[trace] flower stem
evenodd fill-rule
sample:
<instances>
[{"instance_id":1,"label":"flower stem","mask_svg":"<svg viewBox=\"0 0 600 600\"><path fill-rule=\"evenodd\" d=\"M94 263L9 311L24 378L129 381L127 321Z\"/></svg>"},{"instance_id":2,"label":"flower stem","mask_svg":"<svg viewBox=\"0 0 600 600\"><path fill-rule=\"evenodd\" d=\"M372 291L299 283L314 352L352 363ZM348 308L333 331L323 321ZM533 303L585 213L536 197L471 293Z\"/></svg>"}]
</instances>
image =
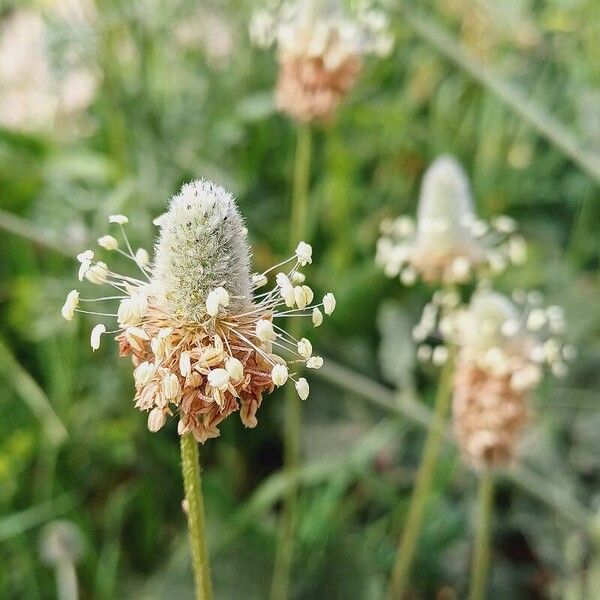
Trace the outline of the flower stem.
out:
<instances>
[{"instance_id":1,"label":"flower stem","mask_svg":"<svg viewBox=\"0 0 600 600\"><path fill-rule=\"evenodd\" d=\"M277 545L270 596L271 600L284 600L288 597L295 539L298 486L294 476L299 464L301 413L300 400L293 386L287 385L285 392L284 440L284 469L289 481L279 526ZM307 230L308 198L312 139L310 125L299 125L297 133L297 140L290 221L290 237L293 250L298 242L305 238ZM294 320L289 332L296 337L300 337L301 320Z\"/></svg>"},{"instance_id":2,"label":"flower stem","mask_svg":"<svg viewBox=\"0 0 600 600\"><path fill-rule=\"evenodd\" d=\"M494 482L492 472L487 470L480 475L477 504L477 517L469 594L469 600L483 600L485 596L490 557L490 536L494 494Z\"/></svg>"},{"instance_id":3,"label":"flower stem","mask_svg":"<svg viewBox=\"0 0 600 600\"><path fill-rule=\"evenodd\" d=\"M195 600L212 600L212 586L210 576L206 543L204 506L201 485L198 444L190 432L181 437L181 456L185 495L187 503L187 515L189 535L195 584Z\"/></svg>"},{"instance_id":4,"label":"flower stem","mask_svg":"<svg viewBox=\"0 0 600 600\"><path fill-rule=\"evenodd\" d=\"M451 398L453 367L452 352L442 371L436 398L432 422L428 433L407 516L397 552L388 590L388 600L400 600L406 591L410 572L429 494L443 438Z\"/></svg>"}]
</instances>

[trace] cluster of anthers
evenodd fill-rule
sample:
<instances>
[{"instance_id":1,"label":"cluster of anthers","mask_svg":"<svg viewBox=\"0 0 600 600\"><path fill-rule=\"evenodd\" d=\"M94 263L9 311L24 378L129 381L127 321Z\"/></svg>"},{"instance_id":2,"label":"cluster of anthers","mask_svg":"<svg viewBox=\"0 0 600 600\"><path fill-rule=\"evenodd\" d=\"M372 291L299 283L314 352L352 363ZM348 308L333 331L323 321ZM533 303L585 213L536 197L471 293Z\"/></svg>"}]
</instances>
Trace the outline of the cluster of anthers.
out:
<instances>
[{"instance_id":1,"label":"cluster of anthers","mask_svg":"<svg viewBox=\"0 0 600 600\"><path fill-rule=\"evenodd\" d=\"M567 374L567 363L575 357L575 348L560 341L566 325L562 308L556 305L545 307L540 292L514 291L512 299L484 287L475 292L468 306L461 306L456 292L438 292L424 310L421 320L413 332L413 337L422 344L418 348L418 358L440 364L453 354L455 374L453 396L453 418L455 434L460 448L469 461L478 468L503 465L510 461L516 453L523 429L529 420L528 396L539 385L545 371L550 371L554 376L563 377ZM429 344L437 338L438 345Z\"/></svg>"},{"instance_id":2,"label":"cluster of anthers","mask_svg":"<svg viewBox=\"0 0 600 600\"><path fill-rule=\"evenodd\" d=\"M393 47L393 37L390 32L387 17L383 12L365 3L350 17L345 14L338 1L298 0L278 4L273 10L261 9L255 12L250 24L250 35L253 42L264 49L276 45L280 67L276 96L276 103L279 110L300 121L329 120L340 102L354 85L361 68L362 56L372 54L382 57L389 54Z\"/></svg>"},{"instance_id":3,"label":"cluster of anthers","mask_svg":"<svg viewBox=\"0 0 600 600\"><path fill-rule=\"evenodd\" d=\"M525 240L517 231L517 223L509 216L499 216L488 222L476 216L468 179L460 164L451 156L441 156L431 165L424 176L418 205L416 221L407 216L384 220L381 224L381 235L377 244L376 260L389 278L399 277L405 285L413 285L420 276L425 282L463 283L475 277L480 279L501 273L511 264L521 264L526 260L527 252Z\"/></svg>"},{"instance_id":4,"label":"cluster of anthers","mask_svg":"<svg viewBox=\"0 0 600 600\"><path fill-rule=\"evenodd\" d=\"M91 334L92 350L98 349L102 334L116 334L121 356L131 356L135 367L135 406L148 414L148 429L160 431L169 415L179 414L178 433L192 432L199 442L219 435L218 424L237 409L245 426L254 427L263 394L292 380L301 399L309 396L309 383L299 373L300 368L319 369L323 358L313 355L312 344L305 338L297 340L275 322L293 316L309 317L316 328L335 308L335 297L328 292L319 304L313 304L313 291L307 286L301 269L312 262L312 247L303 241L299 243L293 256L260 274L250 275L247 232L232 196L222 188L208 181L200 180L183 186L180 193L171 199L168 211L157 220L160 230L152 263L147 251L140 249L134 253L123 228L129 221L124 215L112 215L108 220L120 228L125 248L111 235L102 236L97 243L106 250L116 252L133 261L140 273L137 277L117 274L88 250L79 255L79 279L112 287L115 295L84 300L76 289L70 292L62 309L63 318L72 320L75 312L116 319L117 327L108 332L104 324L95 325ZM119 301L117 313L101 312L78 308L82 304ZM276 285L267 292L256 293L265 286L273 273Z\"/></svg>"}]
</instances>

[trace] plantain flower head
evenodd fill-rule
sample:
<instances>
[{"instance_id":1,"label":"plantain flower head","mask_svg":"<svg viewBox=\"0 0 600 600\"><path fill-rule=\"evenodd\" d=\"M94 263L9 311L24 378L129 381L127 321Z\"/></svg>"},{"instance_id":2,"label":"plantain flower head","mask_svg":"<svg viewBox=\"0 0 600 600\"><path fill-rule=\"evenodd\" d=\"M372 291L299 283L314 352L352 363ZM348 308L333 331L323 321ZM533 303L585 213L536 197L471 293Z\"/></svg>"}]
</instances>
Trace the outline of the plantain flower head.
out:
<instances>
[{"instance_id":1,"label":"plantain flower head","mask_svg":"<svg viewBox=\"0 0 600 600\"><path fill-rule=\"evenodd\" d=\"M205 304L210 291L222 286L230 293L230 310L247 308L252 299L252 285L250 271L250 254L245 227L232 195L212 182L201 180L184 185L180 193L172 198L168 211L161 219L160 233L156 244L153 279L164 302L164 310L188 320L201 320L206 311Z\"/></svg>"},{"instance_id":2,"label":"plantain flower head","mask_svg":"<svg viewBox=\"0 0 600 600\"><path fill-rule=\"evenodd\" d=\"M263 273L251 275L247 231L232 196L221 187L203 179L183 186L180 192L170 200L167 212L157 221L160 229L152 262L147 261L148 253L140 248L134 253L124 229L129 220L124 215L111 215L108 221L121 230L126 250L121 249L115 238L100 237L100 246L131 259L140 276L122 275L113 271L89 250L78 255L80 280L111 287L117 295L97 299L81 298L76 290L71 291L61 312L68 321L77 311L115 319L117 327L109 332L103 323L93 328L90 342L94 350L99 348L102 334L116 334L121 356L131 356L134 366L135 406L148 414L148 429L154 432L162 428L170 416L177 415L179 434L192 432L200 443L219 435L218 423L239 409L242 422L248 427L257 426L256 414L264 394L291 381L303 400L310 394L307 379L298 376L299 367L320 368L323 360L314 354L309 339L297 340L276 323L280 319L295 316L311 317L315 326L321 325L322 309L329 315L335 307L335 297L327 293L321 303L313 303L314 294L300 269L312 261L312 247L301 241L293 256ZM116 313L83 310L78 307L89 302L106 302L119 300ZM265 287L274 273L275 285L268 291L257 293L258 288Z\"/></svg>"},{"instance_id":3,"label":"plantain flower head","mask_svg":"<svg viewBox=\"0 0 600 600\"><path fill-rule=\"evenodd\" d=\"M468 178L461 165L452 156L441 156L433 162L424 175L418 205L416 222L409 217L402 216L394 220L386 219L381 226L381 236L378 241L376 259L389 277L399 277L406 284L412 284L420 275L426 282L463 283L476 276L480 277L501 273L510 263L521 264L526 258L525 240L516 232L516 223L509 217L501 216L488 223L476 215Z\"/></svg>"},{"instance_id":4,"label":"plantain flower head","mask_svg":"<svg viewBox=\"0 0 600 600\"><path fill-rule=\"evenodd\" d=\"M464 456L476 469L503 466L515 458L524 428L530 419L528 400L531 392L539 385L546 367L558 376L565 376L567 362L573 355L573 349L562 344L557 337L564 328L564 315L558 306L543 308L538 293L529 294L517 293L518 303L501 294L488 290L482 290L475 293L468 307L457 311L452 330L453 342L457 348L453 403L453 419L456 438Z\"/></svg>"},{"instance_id":5,"label":"plantain flower head","mask_svg":"<svg viewBox=\"0 0 600 600\"><path fill-rule=\"evenodd\" d=\"M353 86L361 69L362 57L368 54L386 56L392 51L393 38L390 32L386 15L378 9L365 5L350 16L345 13L339 1L295 0L294 2L280 3L272 10L260 9L255 12L250 24L250 37L255 44L264 48L276 46L280 68L276 94L276 103L279 110L299 121L308 122L315 120L325 121L331 119L338 105Z\"/></svg>"}]
</instances>

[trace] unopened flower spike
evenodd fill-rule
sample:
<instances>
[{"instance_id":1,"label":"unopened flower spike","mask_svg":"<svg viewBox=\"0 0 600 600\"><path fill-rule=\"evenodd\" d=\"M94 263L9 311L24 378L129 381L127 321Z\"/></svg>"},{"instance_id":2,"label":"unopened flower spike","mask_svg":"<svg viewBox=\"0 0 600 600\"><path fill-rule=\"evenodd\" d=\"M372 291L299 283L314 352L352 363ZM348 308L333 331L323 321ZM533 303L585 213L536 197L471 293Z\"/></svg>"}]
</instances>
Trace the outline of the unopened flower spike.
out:
<instances>
[{"instance_id":1,"label":"unopened flower spike","mask_svg":"<svg viewBox=\"0 0 600 600\"><path fill-rule=\"evenodd\" d=\"M387 16L371 2L363 2L358 10L347 13L338 0L296 0L292 2L277 3L272 10L261 8L254 13L250 25L250 37L256 45L265 48L275 45L280 68L276 93L276 103L279 110L301 122L324 121L331 119L338 105L353 86L361 70L362 60L365 55L372 54L382 57L389 55L393 47L393 37L390 31Z\"/></svg>"},{"instance_id":2,"label":"unopened flower spike","mask_svg":"<svg viewBox=\"0 0 600 600\"><path fill-rule=\"evenodd\" d=\"M467 176L459 163L452 156L441 156L429 167L423 178L417 212L416 222L410 217L402 216L392 220L387 219L381 225L381 236L377 244L376 260L388 277L399 277L404 284L411 285L420 277L427 282L449 284L466 282L472 279L480 279L501 273L511 264L522 264L526 259L526 243L517 230L516 222L508 216L500 216L488 222L477 217Z\"/></svg>"},{"instance_id":3,"label":"unopened flower spike","mask_svg":"<svg viewBox=\"0 0 600 600\"><path fill-rule=\"evenodd\" d=\"M317 327L323 320L321 309L328 315L335 309L335 298L330 292L317 304L313 303L314 295L299 269L312 262L312 246L301 241L293 256L263 273L251 275L247 231L232 195L212 182L200 180L185 185L170 201L167 212L158 221L159 232L152 262L144 249L133 250L125 232L128 219L122 215L111 215L108 221L121 230L122 242L109 235L99 238L99 246L127 257L138 271L136 276L117 274L104 263L97 262L91 249L79 255L80 277L113 289L110 296L91 299L82 298L77 290L70 291L62 311L64 318L70 321L76 311L97 315L117 322L112 332L102 323L93 328L90 339L92 350L99 348L102 336L116 332L121 356L131 356L134 364L135 406L148 414L149 431L159 431L171 416L178 416L178 430L181 435L191 432L199 442L219 435L218 423L239 409L242 422L250 428L257 424L256 414L264 394L291 381L302 400L309 396L309 385L304 377L298 377L298 365L319 369L323 359L313 354L312 344L305 338L297 340L277 324L277 320L295 316L309 317ZM106 303L119 300L116 312L85 311L79 306L99 302ZM270 290L255 294L255 290L265 287L271 277L276 285Z\"/></svg>"},{"instance_id":4,"label":"unopened flower spike","mask_svg":"<svg viewBox=\"0 0 600 600\"><path fill-rule=\"evenodd\" d=\"M565 376L568 362L574 357L574 348L564 345L558 336L564 327L564 314L558 306L543 307L540 295L536 293L517 293L518 303L508 297L489 289L476 290L468 307L457 307L452 316L448 316L443 338L456 348L456 356L453 398L453 423L458 444L464 456L476 469L504 466L515 458L524 428L531 418L528 403L529 396L539 384L546 370L557 376Z\"/></svg>"}]
</instances>

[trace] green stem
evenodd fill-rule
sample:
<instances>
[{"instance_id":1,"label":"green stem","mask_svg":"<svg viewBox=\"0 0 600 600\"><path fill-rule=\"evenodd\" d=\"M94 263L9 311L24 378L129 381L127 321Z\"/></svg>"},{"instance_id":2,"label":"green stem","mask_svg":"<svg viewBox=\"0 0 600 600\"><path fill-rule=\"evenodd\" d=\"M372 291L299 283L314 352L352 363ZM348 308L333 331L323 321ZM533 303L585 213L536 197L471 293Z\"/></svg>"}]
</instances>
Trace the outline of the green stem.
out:
<instances>
[{"instance_id":1,"label":"green stem","mask_svg":"<svg viewBox=\"0 0 600 600\"><path fill-rule=\"evenodd\" d=\"M288 483L283 510L279 524L277 545L270 596L271 600L284 600L288 597L295 539L298 487L295 475L299 465L301 414L300 400L292 385L287 385L285 392L284 440L284 470ZM290 237L293 249L297 243L306 237L307 229L308 201L312 139L310 125L298 126L290 221ZM300 320L291 322L290 333L297 338L300 333Z\"/></svg>"},{"instance_id":2,"label":"green stem","mask_svg":"<svg viewBox=\"0 0 600 600\"><path fill-rule=\"evenodd\" d=\"M452 386L453 364L452 356L450 356L442 372L436 399L432 422L428 433L411 500L405 524L398 548L388 590L388 600L400 600L406 591L417 542L422 524L426 505L443 439L450 402Z\"/></svg>"},{"instance_id":3,"label":"green stem","mask_svg":"<svg viewBox=\"0 0 600 600\"><path fill-rule=\"evenodd\" d=\"M187 515L189 535L196 592L195 596L196 600L212 600L212 586L210 576L206 543L204 506L201 488L200 467L198 445L192 433L188 433L181 437L181 449L182 471L184 483L185 496L187 503Z\"/></svg>"},{"instance_id":4,"label":"green stem","mask_svg":"<svg viewBox=\"0 0 600 600\"><path fill-rule=\"evenodd\" d=\"M292 250L296 247L296 244L306 236L307 232L308 196L310 177L310 168L312 139L311 130L309 125L299 125L297 132L297 139L291 209L290 231Z\"/></svg>"},{"instance_id":5,"label":"green stem","mask_svg":"<svg viewBox=\"0 0 600 600\"><path fill-rule=\"evenodd\" d=\"M491 521L493 508L494 490L494 482L492 473L488 469L480 475L477 505L477 517L469 594L469 600L484 600L490 559L490 541Z\"/></svg>"}]
</instances>

